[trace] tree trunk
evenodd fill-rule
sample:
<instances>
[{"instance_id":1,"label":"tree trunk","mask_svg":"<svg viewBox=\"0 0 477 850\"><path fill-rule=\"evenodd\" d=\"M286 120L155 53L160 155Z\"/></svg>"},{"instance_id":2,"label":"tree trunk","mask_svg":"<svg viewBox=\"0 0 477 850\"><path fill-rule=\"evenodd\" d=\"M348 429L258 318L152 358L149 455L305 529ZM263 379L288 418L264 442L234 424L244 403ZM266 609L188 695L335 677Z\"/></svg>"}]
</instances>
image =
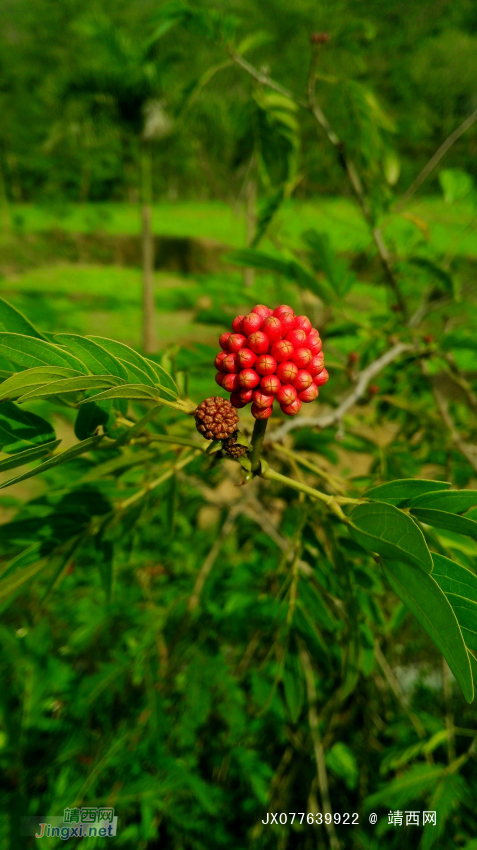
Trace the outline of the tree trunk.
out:
<instances>
[{"instance_id":1,"label":"tree trunk","mask_svg":"<svg viewBox=\"0 0 477 850\"><path fill-rule=\"evenodd\" d=\"M251 246L255 232L256 222L256 204L257 186L255 178L248 181L246 189L246 241L247 247ZM243 272L243 277L244 287L248 288L254 284L255 269L246 267Z\"/></svg>"},{"instance_id":2,"label":"tree trunk","mask_svg":"<svg viewBox=\"0 0 477 850\"><path fill-rule=\"evenodd\" d=\"M141 212L142 218L142 257L143 273L142 277L143 287L142 308L143 312L142 321L142 339L143 351L147 354L154 353L157 348L156 334L154 288L154 241L152 229L152 192L151 157L149 145L144 144L142 155L142 208Z\"/></svg>"}]
</instances>

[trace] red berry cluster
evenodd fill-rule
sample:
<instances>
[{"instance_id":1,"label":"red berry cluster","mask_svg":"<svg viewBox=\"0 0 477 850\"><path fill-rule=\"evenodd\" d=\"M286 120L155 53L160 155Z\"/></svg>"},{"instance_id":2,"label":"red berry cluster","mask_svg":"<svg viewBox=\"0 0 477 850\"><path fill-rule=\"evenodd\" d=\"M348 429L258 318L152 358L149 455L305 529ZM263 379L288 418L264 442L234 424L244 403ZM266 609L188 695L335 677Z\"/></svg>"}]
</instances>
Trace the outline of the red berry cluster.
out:
<instances>
[{"instance_id":1,"label":"red berry cluster","mask_svg":"<svg viewBox=\"0 0 477 850\"><path fill-rule=\"evenodd\" d=\"M324 366L321 337L306 316L296 316L290 306L282 305L273 310L263 305L256 305L248 315L236 317L232 323L232 331L221 335L219 341L222 350L216 355L215 364L218 371L215 379L218 385L231 394L230 401L235 408L241 408L252 402L251 413L257 419L266 419L271 415L274 399L278 401L281 409L287 416L294 416L300 411L302 402L310 402L317 398L320 386L328 381L329 375Z\"/></svg>"}]
</instances>

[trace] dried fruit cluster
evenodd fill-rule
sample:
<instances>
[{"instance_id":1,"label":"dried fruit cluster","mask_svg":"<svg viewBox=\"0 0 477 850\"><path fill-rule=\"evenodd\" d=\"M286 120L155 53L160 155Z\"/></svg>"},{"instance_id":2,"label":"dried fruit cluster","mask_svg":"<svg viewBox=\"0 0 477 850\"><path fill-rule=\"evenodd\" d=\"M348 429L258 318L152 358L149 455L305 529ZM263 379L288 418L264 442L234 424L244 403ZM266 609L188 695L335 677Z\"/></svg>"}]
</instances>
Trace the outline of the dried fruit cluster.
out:
<instances>
[{"instance_id":1,"label":"dried fruit cluster","mask_svg":"<svg viewBox=\"0 0 477 850\"><path fill-rule=\"evenodd\" d=\"M296 316L290 306L282 305L273 310L263 305L256 305L248 315L236 317L232 323L232 331L222 334L219 341L222 350L216 356L215 365L218 370L215 378L218 385L231 394L230 401L235 408L241 408L252 402L251 413L257 419L266 419L271 415L275 398L284 414L294 416L300 411L302 402L310 402L317 398L320 386L328 381L329 375L324 366L321 337L306 316Z\"/></svg>"}]
</instances>

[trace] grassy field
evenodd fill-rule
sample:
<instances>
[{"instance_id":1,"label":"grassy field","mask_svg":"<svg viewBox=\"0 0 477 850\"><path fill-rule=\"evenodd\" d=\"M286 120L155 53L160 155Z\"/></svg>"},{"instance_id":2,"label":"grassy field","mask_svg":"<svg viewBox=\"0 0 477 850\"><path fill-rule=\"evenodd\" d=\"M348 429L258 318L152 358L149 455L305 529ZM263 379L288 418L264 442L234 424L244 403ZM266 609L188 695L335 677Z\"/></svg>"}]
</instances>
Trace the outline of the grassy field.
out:
<instances>
[{"instance_id":1,"label":"grassy field","mask_svg":"<svg viewBox=\"0 0 477 850\"><path fill-rule=\"evenodd\" d=\"M447 252L477 257L477 211L468 203L460 202L451 206L439 197L426 197L411 204L405 214L393 215L384 223L384 229L392 247L399 254L405 245L430 255L444 256ZM368 249L370 242L369 233L356 207L346 199L317 196L313 201L301 202L289 201L279 213L272 229L279 238L296 244L305 230L313 228L328 234L334 251L359 252ZM140 220L138 208L134 205L105 203L82 205L66 205L56 208L25 205L16 205L11 207L11 220L16 232L31 232L59 227L68 231L91 232L102 230L108 233L127 234L139 234ZM153 226L155 233L166 236L188 236L215 240L231 246L243 246L245 239L245 223L242 211L217 202L203 203L158 204L154 205Z\"/></svg>"}]
</instances>

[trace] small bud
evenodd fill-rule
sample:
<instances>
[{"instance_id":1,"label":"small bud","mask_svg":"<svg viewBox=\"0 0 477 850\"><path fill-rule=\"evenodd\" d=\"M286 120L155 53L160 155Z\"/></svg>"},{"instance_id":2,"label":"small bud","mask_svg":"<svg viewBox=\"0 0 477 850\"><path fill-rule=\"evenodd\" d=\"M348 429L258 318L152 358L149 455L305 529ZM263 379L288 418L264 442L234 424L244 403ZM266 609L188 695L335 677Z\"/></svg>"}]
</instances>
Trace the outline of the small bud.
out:
<instances>
[{"instance_id":1,"label":"small bud","mask_svg":"<svg viewBox=\"0 0 477 850\"><path fill-rule=\"evenodd\" d=\"M258 385L260 381L260 377L257 372L253 369L245 369L240 372L238 376L239 386L245 389L253 389Z\"/></svg>"},{"instance_id":2,"label":"small bud","mask_svg":"<svg viewBox=\"0 0 477 850\"><path fill-rule=\"evenodd\" d=\"M271 349L271 353L278 363L290 360L291 356L294 351L293 344L286 340L281 340L275 343L274 343Z\"/></svg>"},{"instance_id":3,"label":"small bud","mask_svg":"<svg viewBox=\"0 0 477 850\"><path fill-rule=\"evenodd\" d=\"M265 394L276 394L279 390L281 386L281 382L275 373L261 378L260 387Z\"/></svg>"},{"instance_id":4,"label":"small bud","mask_svg":"<svg viewBox=\"0 0 477 850\"><path fill-rule=\"evenodd\" d=\"M297 397L304 403L308 403L314 401L318 397L319 393L319 388L313 382L309 387L301 392L299 392Z\"/></svg>"},{"instance_id":5,"label":"small bud","mask_svg":"<svg viewBox=\"0 0 477 850\"><path fill-rule=\"evenodd\" d=\"M304 391L313 384L313 377L306 369L302 369L298 371L293 383L294 388L299 392Z\"/></svg>"},{"instance_id":6,"label":"small bud","mask_svg":"<svg viewBox=\"0 0 477 850\"><path fill-rule=\"evenodd\" d=\"M280 381L285 384L292 384L298 372L298 366L291 361L286 361L279 364L276 371L276 374Z\"/></svg>"},{"instance_id":7,"label":"small bud","mask_svg":"<svg viewBox=\"0 0 477 850\"><path fill-rule=\"evenodd\" d=\"M372 396L376 395L379 391L380 387L376 384L371 384L368 389L370 395Z\"/></svg>"},{"instance_id":8,"label":"small bud","mask_svg":"<svg viewBox=\"0 0 477 850\"><path fill-rule=\"evenodd\" d=\"M282 326L280 321L277 317L271 316L264 320L261 331L266 334L271 344L281 339L283 335L283 331Z\"/></svg>"},{"instance_id":9,"label":"small bud","mask_svg":"<svg viewBox=\"0 0 477 850\"><path fill-rule=\"evenodd\" d=\"M294 328L295 317L293 313L289 312L284 312L280 314L279 319L282 326L282 330L285 335L289 332L293 330Z\"/></svg>"},{"instance_id":10,"label":"small bud","mask_svg":"<svg viewBox=\"0 0 477 850\"><path fill-rule=\"evenodd\" d=\"M287 305L279 305L273 312L273 316L280 318L281 313L292 313L294 316L294 312L292 308L293 307L291 307Z\"/></svg>"},{"instance_id":11,"label":"small bud","mask_svg":"<svg viewBox=\"0 0 477 850\"><path fill-rule=\"evenodd\" d=\"M224 375L222 383L222 388L228 392L232 392L236 391L240 388L239 377L238 373L228 373Z\"/></svg>"},{"instance_id":12,"label":"small bud","mask_svg":"<svg viewBox=\"0 0 477 850\"><path fill-rule=\"evenodd\" d=\"M313 377L321 373L324 367L324 356L322 352L312 357L307 369Z\"/></svg>"},{"instance_id":13,"label":"small bud","mask_svg":"<svg viewBox=\"0 0 477 850\"><path fill-rule=\"evenodd\" d=\"M423 341L427 344L432 344L430 343L434 342L435 338L432 334L428 334L423 337Z\"/></svg>"},{"instance_id":14,"label":"small bud","mask_svg":"<svg viewBox=\"0 0 477 850\"><path fill-rule=\"evenodd\" d=\"M246 343L246 337L242 334L236 333L232 333L227 342L227 347L230 352L236 353L244 347Z\"/></svg>"},{"instance_id":15,"label":"small bud","mask_svg":"<svg viewBox=\"0 0 477 850\"><path fill-rule=\"evenodd\" d=\"M221 348L225 350L229 350L228 349L227 345L229 337L231 336L231 332L226 332L221 335L219 339L219 343Z\"/></svg>"},{"instance_id":16,"label":"small bud","mask_svg":"<svg viewBox=\"0 0 477 850\"><path fill-rule=\"evenodd\" d=\"M312 329L311 321L305 315L295 317L295 328L303 330L305 333L305 335L309 335Z\"/></svg>"},{"instance_id":17,"label":"small bud","mask_svg":"<svg viewBox=\"0 0 477 850\"><path fill-rule=\"evenodd\" d=\"M291 342L295 348L303 347L305 343L307 335L304 330L299 328L295 328L286 334L285 339Z\"/></svg>"},{"instance_id":18,"label":"small bud","mask_svg":"<svg viewBox=\"0 0 477 850\"><path fill-rule=\"evenodd\" d=\"M272 355L266 354L258 357L254 365L255 370L262 376L266 376L275 373L277 366L277 361Z\"/></svg>"},{"instance_id":19,"label":"small bud","mask_svg":"<svg viewBox=\"0 0 477 850\"><path fill-rule=\"evenodd\" d=\"M293 416L298 414L301 408L302 404L301 400L297 397L291 404L287 405L281 405L282 412L289 416Z\"/></svg>"},{"instance_id":20,"label":"small bud","mask_svg":"<svg viewBox=\"0 0 477 850\"><path fill-rule=\"evenodd\" d=\"M291 360L297 365L299 369L303 369L307 367L310 363L312 359L312 354L310 349L303 347L299 347L294 350L290 357Z\"/></svg>"},{"instance_id":21,"label":"small bud","mask_svg":"<svg viewBox=\"0 0 477 850\"><path fill-rule=\"evenodd\" d=\"M297 391L295 387L291 385L285 385L280 388L276 395L276 398L280 405L288 405L292 403L297 397Z\"/></svg>"},{"instance_id":22,"label":"small bud","mask_svg":"<svg viewBox=\"0 0 477 850\"><path fill-rule=\"evenodd\" d=\"M353 351L349 353L348 358L348 362L351 366L357 363L359 359L359 353Z\"/></svg>"},{"instance_id":23,"label":"small bud","mask_svg":"<svg viewBox=\"0 0 477 850\"><path fill-rule=\"evenodd\" d=\"M268 352L270 345L268 337L260 331L258 331L253 333L248 337L247 342L247 347L253 351L257 355L265 354Z\"/></svg>"},{"instance_id":24,"label":"small bud","mask_svg":"<svg viewBox=\"0 0 477 850\"><path fill-rule=\"evenodd\" d=\"M264 319L265 319L272 316L272 310L264 305L258 304L260 305L256 305L253 309L252 312L257 314L259 315Z\"/></svg>"},{"instance_id":25,"label":"small bud","mask_svg":"<svg viewBox=\"0 0 477 850\"><path fill-rule=\"evenodd\" d=\"M264 408L269 407L273 405L274 398L274 394L268 394L262 393L260 389L255 389L253 393L252 399L254 404L257 408Z\"/></svg>"},{"instance_id":26,"label":"small bud","mask_svg":"<svg viewBox=\"0 0 477 850\"><path fill-rule=\"evenodd\" d=\"M244 316L239 315L233 320L232 325L233 332L241 334L242 332L242 323Z\"/></svg>"},{"instance_id":27,"label":"small bud","mask_svg":"<svg viewBox=\"0 0 477 850\"><path fill-rule=\"evenodd\" d=\"M237 392L232 392L231 396L230 397L230 401L233 407L237 409L240 409L246 406L247 402L242 400L239 393Z\"/></svg>"},{"instance_id":28,"label":"small bud","mask_svg":"<svg viewBox=\"0 0 477 850\"><path fill-rule=\"evenodd\" d=\"M241 348L237 354L238 360L242 369L252 368L256 362L257 356L254 352L247 348Z\"/></svg>"},{"instance_id":29,"label":"small bud","mask_svg":"<svg viewBox=\"0 0 477 850\"><path fill-rule=\"evenodd\" d=\"M216 357L214 363L215 367L220 371L225 371L224 367L223 366L223 360L227 357L227 353L224 349L223 351L219 352Z\"/></svg>"},{"instance_id":30,"label":"small bud","mask_svg":"<svg viewBox=\"0 0 477 850\"><path fill-rule=\"evenodd\" d=\"M241 369L237 354L231 353L228 353L222 362L222 366L224 370L229 373L238 373Z\"/></svg>"},{"instance_id":31,"label":"small bud","mask_svg":"<svg viewBox=\"0 0 477 850\"><path fill-rule=\"evenodd\" d=\"M319 387L320 386L324 385L329 379L329 375L326 369L324 367L323 370L317 375L313 378L313 383Z\"/></svg>"}]
</instances>

